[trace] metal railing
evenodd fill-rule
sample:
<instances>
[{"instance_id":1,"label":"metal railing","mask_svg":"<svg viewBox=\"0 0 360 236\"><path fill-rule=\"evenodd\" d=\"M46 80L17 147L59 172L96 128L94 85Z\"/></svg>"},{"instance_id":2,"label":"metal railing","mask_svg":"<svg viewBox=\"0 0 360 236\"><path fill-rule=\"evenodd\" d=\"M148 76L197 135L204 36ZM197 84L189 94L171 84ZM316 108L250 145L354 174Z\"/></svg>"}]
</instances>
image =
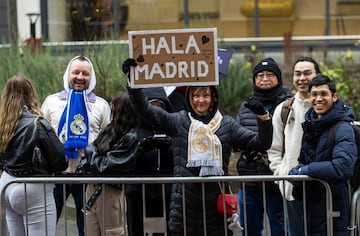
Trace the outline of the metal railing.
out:
<instances>
[{"instance_id":1,"label":"metal railing","mask_svg":"<svg viewBox=\"0 0 360 236\"><path fill-rule=\"evenodd\" d=\"M92 177L57 177L39 178L35 177L33 178L18 178L13 180L4 186L3 190L0 193L0 212L1 232L1 236L7 235L5 198L5 194L4 193L11 184L18 183L42 183L65 184L69 183L74 184L96 184L100 183L105 184L120 184L124 187L125 184L141 184L143 187L147 184L166 184L179 183L184 186L188 183L199 183L203 185L205 183L215 182L237 184L243 184L247 182L261 182L264 187L266 182L281 181L287 180L292 181L303 181L303 185L308 181L318 181L323 185L326 191L326 211L327 235L333 235L333 219L336 215L332 207L332 196L330 187L326 182L305 176L266 176L261 175L257 176L235 176L213 177L202 178L200 177L176 177L142 178L114 178ZM355 219L356 211L352 208L351 220L349 229L353 236L356 230ZM354 195L352 204L356 206L360 194L359 190ZM283 200L284 210L284 216L286 211L286 207L285 200ZM227 227L226 222L227 218L224 214L224 227ZM265 188L263 188L263 199L265 196ZM123 217L125 217L125 210L122 211ZM202 226L205 227L204 232L206 232L206 223ZM186 224L184 224L184 230L186 233ZM126 233L126 225L124 225L124 230ZM304 202L304 208L306 203L306 199ZM306 222L304 222L304 227L306 227ZM67 235L67 230L65 230L65 235ZM183 197L184 195L184 188L183 186ZM102 196L98 199L104 199ZM204 211L203 213L204 217L206 215ZM289 232L285 229L286 234ZM152 225L151 220L149 224ZM285 228L286 228L286 220L285 222ZM305 191L304 194L304 200L305 198ZM183 205L185 202L183 199Z\"/></svg>"},{"instance_id":2,"label":"metal railing","mask_svg":"<svg viewBox=\"0 0 360 236\"><path fill-rule=\"evenodd\" d=\"M335 36L295 36L291 37L292 46L297 47L301 46L310 50L322 49L325 47L329 50L336 51L349 49L354 50L359 49L360 39L360 35L339 35ZM266 52L283 51L284 49L284 37L244 37L242 38L227 38L219 39L219 42L223 43L226 48L231 48L237 51L242 51L244 48L249 49L251 45L256 45ZM60 47L70 51L75 50L82 50L87 47L91 46L98 47L109 45L127 45L129 40L108 40L106 41L78 41L56 42L43 42L42 45L45 48L55 49ZM0 44L0 48L9 48L11 44Z\"/></svg>"}]
</instances>

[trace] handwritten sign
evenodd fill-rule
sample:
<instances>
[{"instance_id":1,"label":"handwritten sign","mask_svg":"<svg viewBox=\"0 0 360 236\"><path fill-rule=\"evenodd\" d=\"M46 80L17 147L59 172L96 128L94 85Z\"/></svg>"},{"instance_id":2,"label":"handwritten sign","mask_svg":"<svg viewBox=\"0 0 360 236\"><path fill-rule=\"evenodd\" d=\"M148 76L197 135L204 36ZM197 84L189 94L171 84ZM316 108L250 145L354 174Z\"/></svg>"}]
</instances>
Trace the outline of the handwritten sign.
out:
<instances>
[{"instance_id":1,"label":"handwritten sign","mask_svg":"<svg viewBox=\"0 0 360 236\"><path fill-rule=\"evenodd\" d=\"M218 85L219 81L218 64L217 35L216 28L202 28L200 29L159 30L145 31L129 31L128 35L129 39L129 53L130 57L135 59L138 65L132 68L130 82L131 88L170 86Z\"/></svg>"}]
</instances>

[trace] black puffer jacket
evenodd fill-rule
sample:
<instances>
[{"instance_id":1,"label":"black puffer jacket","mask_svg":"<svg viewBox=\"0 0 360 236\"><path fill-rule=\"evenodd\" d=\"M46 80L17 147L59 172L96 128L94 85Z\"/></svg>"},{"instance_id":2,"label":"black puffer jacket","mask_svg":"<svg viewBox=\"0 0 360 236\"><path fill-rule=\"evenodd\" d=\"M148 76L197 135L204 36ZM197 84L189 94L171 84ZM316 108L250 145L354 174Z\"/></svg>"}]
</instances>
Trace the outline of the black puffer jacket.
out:
<instances>
[{"instance_id":1,"label":"black puffer jacket","mask_svg":"<svg viewBox=\"0 0 360 236\"><path fill-rule=\"evenodd\" d=\"M193 176L199 176L200 167L191 168L187 168L188 137L189 129L191 122L188 112L182 111L174 113L170 113L149 105L140 89L129 89L129 94L137 114L142 117L146 117L147 121L156 126L162 127L172 138L174 162L174 175L178 177ZM184 228L186 229L187 235L204 235L203 228L203 216L202 191L201 184L186 184L185 189L185 200L186 226L184 227L183 222L182 184L174 184L173 186L171 199L169 227L173 235L184 235ZM242 148L248 147L253 148L257 147L264 151L270 147L272 139L272 129L271 120L263 121L259 121L259 135L243 127L233 118L229 116L224 116L222 120L219 128L215 133L218 137L222 145L222 154L223 168L226 175L228 171L228 164L231 151L233 147ZM225 234L224 220L223 215L219 214L216 209L216 200L217 196L220 191L217 183L204 184L205 196L205 202L206 222L207 232L204 234L210 236L220 236ZM205 123L208 123L210 117L196 117ZM212 87L213 92L217 93L216 87Z\"/></svg>"},{"instance_id":2,"label":"black puffer jacket","mask_svg":"<svg viewBox=\"0 0 360 236\"><path fill-rule=\"evenodd\" d=\"M35 176L41 173L36 172L32 162L33 151L36 143L36 134L35 130L36 128L34 123L35 119L34 115L28 111L25 107L13 137L8 146L6 152L0 155L3 170L14 176ZM47 120L40 118L39 127L38 144L41 150L43 156L46 160L49 166L49 174L65 170L67 166L65 155L65 150L63 145L59 140L53 129L50 125Z\"/></svg>"},{"instance_id":3,"label":"black puffer jacket","mask_svg":"<svg viewBox=\"0 0 360 236\"><path fill-rule=\"evenodd\" d=\"M267 164L258 164L261 163L252 159L254 154L261 152L257 149L248 149L244 150L241 150L241 155L245 156L241 156L237 164L238 170L239 175L246 175L273 174L269 168ZM251 130L256 132L258 131L257 116L249 109L245 105L244 101L240 106L236 119L241 125ZM291 97L291 92L284 86L281 91L276 98L271 101L271 103L266 104L269 113L272 115L277 105L284 101L286 99ZM246 189L254 191L262 191L261 188L262 182L250 182L246 184ZM278 187L275 183L269 182L266 185L266 191L274 192L279 191ZM239 188L243 187L240 184Z\"/></svg>"},{"instance_id":4,"label":"black puffer jacket","mask_svg":"<svg viewBox=\"0 0 360 236\"><path fill-rule=\"evenodd\" d=\"M160 135L165 134L161 127L153 126L147 122L147 119L139 119L138 125L135 130L136 130L139 139L143 146L144 151L143 151L141 156L138 158L134 175L135 176L149 177L154 176L173 176L173 158L171 148L171 138L168 136L163 138L159 138L157 142L153 139L154 135ZM166 105L164 109L168 112L172 112L172 106L163 88L147 88L143 90L148 101L156 99L162 101ZM150 185L146 186L146 196L157 197L161 197L161 186L157 185ZM142 186L140 185L126 185L126 192L127 194L134 191L141 192Z\"/></svg>"}]
</instances>

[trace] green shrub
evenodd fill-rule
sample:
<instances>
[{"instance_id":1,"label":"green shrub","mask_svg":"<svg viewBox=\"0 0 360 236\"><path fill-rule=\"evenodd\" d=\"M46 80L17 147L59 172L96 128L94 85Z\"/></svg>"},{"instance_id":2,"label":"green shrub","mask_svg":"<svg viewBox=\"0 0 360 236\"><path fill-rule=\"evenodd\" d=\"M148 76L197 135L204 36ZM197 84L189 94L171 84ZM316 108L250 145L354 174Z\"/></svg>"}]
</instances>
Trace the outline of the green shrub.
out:
<instances>
[{"instance_id":1,"label":"green shrub","mask_svg":"<svg viewBox=\"0 0 360 236\"><path fill-rule=\"evenodd\" d=\"M59 90L63 87L62 79L62 75L65 69L60 62L60 57L53 56L46 51L39 53L31 53L27 48L23 48L22 51L15 50L11 49L2 49L0 59L1 69L0 73L1 87L3 87L6 82L8 78L19 72L24 74L32 80L39 96L40 102L46 95Z\"/></svg>"},{"instance_id":2,"label":"green shrub","mask_svg":"<svg viewBox=\"0 0 360 236\"><path fill-rule=\"evenodd\" d=\"M222 112L229 115L236 116L238 112L241 102L251 95L252 91L252 63L247 63L241 54L234 54L231 59L229 64L228 71L227 75L219 82L219 106Z\"/></svg>"},{"instance_id":3,"label":"green shrub","mask_svg":"<svg viewBox=\"0 0 360 236\"><path fill-rule=\"evenodd\" d=\"M55 50L49 48L33 53L26 47L16 50L3 47L0 51L0 63L1 67L0 74L0 86L3 87L8 78L19 72L23 73L32 80L37 91L41 103L47 95L57 92L63 89L63 75L70 60L79 53L72 54L60 48ZM126 78L121 71L119 65L127 56L127 47L116 45L111 45L104 47L89 47L84 51L84 55L88 57L93 63L97 78L97 84L94 93L105 98L109 101L114 97L117 91L125 89L126 82Z\"/></svg>"},{"instance_id":4,"label":"green shrub","mask_svg":"<svg viewBox=\"0 0 360 236\"><path fill-rule=\"evenodd\" d=\"M344 100L346 105L350 106L354 111L356 120L360 120L360 95L358 91L360 91L360 85L357 81L357 79L360 75L360 69L358 65L356 65L352 57L352 53L348 51L345 53L341 53L338 57L336 61L332 63L321 63L321 69L323 73L328 76L336 82L336 86L337 92L339 98Z\"/></svg>"}]
</instances>

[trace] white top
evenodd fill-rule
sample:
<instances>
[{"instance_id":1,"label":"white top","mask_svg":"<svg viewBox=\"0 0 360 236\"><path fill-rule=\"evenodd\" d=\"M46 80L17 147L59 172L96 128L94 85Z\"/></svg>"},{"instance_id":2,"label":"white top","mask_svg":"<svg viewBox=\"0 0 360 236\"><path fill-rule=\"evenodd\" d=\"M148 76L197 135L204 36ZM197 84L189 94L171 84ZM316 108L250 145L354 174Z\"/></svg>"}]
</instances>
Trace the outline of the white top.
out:
<instances>
[{"instance_id":1,"label":"white top","mask_svg":"<svg viewBox=\"0 0 360 236\"><path fill-rule=\"evenodd\" d=\"M285 132L281 117L282 103L277 106L274 112L272 120L273 126L273 139L271 147L268 151L268 156L270 163L270 169L273 171L274 175L288 175L290 169L294 167L298 164L298 158L300 153L302 136L303 136L303 130L301 125L305 119L305 113L310 107L309 102L300 98L299 93L296 93L294 102L293 103L285 127ZM280 190L283 196L290 201L294 200L292 193L292 187L293 189L292 183L285 181L278 182ZM284 155L282 156L284 137L285 139L285 144Z\"/></svg>"}]
</instances>

